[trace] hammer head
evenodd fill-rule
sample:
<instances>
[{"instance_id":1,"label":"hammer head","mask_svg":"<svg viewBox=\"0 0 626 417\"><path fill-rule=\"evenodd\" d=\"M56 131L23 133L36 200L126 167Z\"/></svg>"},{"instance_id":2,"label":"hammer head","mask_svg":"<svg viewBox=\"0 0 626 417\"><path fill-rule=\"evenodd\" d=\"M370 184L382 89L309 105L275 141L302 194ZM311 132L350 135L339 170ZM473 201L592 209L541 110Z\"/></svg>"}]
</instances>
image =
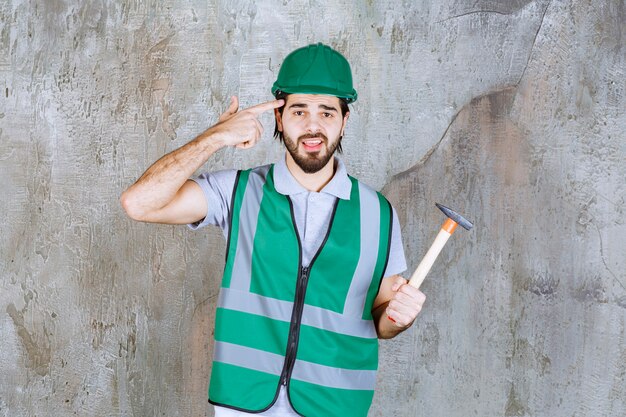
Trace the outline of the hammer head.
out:
<instances>
[{"instance_id":1,"label":"hammer head","mask_svg":"<svg viewBox=\"0 0 626 417\"><path fill-rule=\"evenodd\" d=\"M448 217L461 226L467 230L470 230L473 226L473 224L462 216L449 208L438 203L436 203L436 206Z\"/></svg>"}]
</instances>

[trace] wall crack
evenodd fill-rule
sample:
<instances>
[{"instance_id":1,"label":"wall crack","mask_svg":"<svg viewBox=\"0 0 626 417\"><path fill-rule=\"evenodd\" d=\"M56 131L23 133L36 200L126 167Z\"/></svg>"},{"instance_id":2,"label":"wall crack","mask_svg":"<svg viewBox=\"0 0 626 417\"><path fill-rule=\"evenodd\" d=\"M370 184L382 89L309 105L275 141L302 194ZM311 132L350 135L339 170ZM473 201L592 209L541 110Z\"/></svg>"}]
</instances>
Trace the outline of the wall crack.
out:
<instances>
[{"instance_id":1,"label":"wall crack","mask_svg":"<svg viewBox=\"0 0 626 417\"><path fill-rule=\"evenodd\" d=\"M468 12L458 15L452 16L442 20L435 22L435 24L437 24L451 20L475 14L495 14L507 16L512 14L513 13L508 13L502 12L495 10L479 10L475 11L472 11Z\"/></svg>"},{"instance_id":2,"label":"wall crack","mask_svg":"<svg viewBox=\"0 0 626 417\"><path fill-rule=\"evenodd\" d=\"M618 277L609 267L606 261L604 253L604 248L602 236L599 228L595 222L593 223L597 231L599 236L600 246L600 251L601 259L606 269L609 273L614 279L614 280L618 282L623 289L626 290L626 286Z\"/></svg>"},{"instance_id":3,"label":"wall crack","mask_svg":"<svg viewBox=\"0 0 626 417\"><path fill-rule=\"evenodd\" d=\"M544 10L538 27L532 42L527 61L522 72L519 79L515 85L519 85L521 82L530 63L538 36L540 31L543 26L544 21L547 11L550 6L552 1L549 1Z\"/></svg>"}]
</instances>

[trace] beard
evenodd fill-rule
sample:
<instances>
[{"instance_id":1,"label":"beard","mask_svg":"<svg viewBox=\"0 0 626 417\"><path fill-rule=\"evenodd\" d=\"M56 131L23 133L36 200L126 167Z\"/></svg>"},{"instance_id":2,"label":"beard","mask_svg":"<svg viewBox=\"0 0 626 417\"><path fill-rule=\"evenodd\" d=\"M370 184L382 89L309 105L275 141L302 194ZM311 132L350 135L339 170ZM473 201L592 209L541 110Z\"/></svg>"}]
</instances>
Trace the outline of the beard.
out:
<instances>
[{"instance_id":1,"label":"beard","mask_svg":"<svg viewBox=\"0 0 626 417\"><path fill-rule=\"evenodd\" d=\"M330 161L342 139L340 135L329 147L329 140L322 132L317 134L308 134L302 135L295 141L284 133L284 143L288 151L297 165L306 173L309 174L315 173L322 169ZM300 142L312 138L320 138L322 141L322 148L320 151L312 152L299 153L299 146Z\"/></svg>"}]
</instances>

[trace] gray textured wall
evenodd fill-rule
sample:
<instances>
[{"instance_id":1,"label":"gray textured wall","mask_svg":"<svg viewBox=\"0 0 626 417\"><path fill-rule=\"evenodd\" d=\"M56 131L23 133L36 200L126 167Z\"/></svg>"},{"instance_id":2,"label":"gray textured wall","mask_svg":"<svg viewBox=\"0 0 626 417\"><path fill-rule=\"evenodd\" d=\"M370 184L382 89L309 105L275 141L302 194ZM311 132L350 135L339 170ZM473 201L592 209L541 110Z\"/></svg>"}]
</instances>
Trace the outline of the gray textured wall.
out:
<instances>
[{"instance_id":1,"label":"gray textured wall","mask_svg":"<svg viewBox=\"0 0 626 417\"><path fill-rule=\"evenodd\" d=\"M118 203L118 195L159 156L185 143L216 120L231 94L239 94L244 107L270 98L268 89L286 52L318 40L337 46L351 61L360 100L353 106L345 143L345 159L352 173L386 193L399 210L410 266L416 266L435 234L442 216L432 205L437 200L459 209L476 223L474 231L455 234L422 288L429 300L415 327L392 341L381 343L381 373L371 416L511 416L564 417L626 416L626 226L623 219L626 196L626 56L625 37L626 7L623 0L577 1L321 1L29 1L1 0L0 7L0 213L0 416L212 416L206 401L213 316L225 244L218 230L191 232L184 227L145 225L128 221ZM275 160L282 151L270 137L271 119L265 117L266 139L251 152L224 150L209 161L210 167L246 167Z\"/></svg>"}]
</instances>

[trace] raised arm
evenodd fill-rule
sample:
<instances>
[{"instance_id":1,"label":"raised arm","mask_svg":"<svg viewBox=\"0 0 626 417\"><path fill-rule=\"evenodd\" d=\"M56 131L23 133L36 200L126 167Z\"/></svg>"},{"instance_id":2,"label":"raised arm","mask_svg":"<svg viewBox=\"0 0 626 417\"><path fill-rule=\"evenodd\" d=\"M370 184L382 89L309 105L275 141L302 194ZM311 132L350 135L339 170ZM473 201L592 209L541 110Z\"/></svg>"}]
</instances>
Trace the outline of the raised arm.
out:
<instances>
[{"instance_id":1,"label":"raised arm","mask_svg":"<svg viewBox=\"0 0 626 417\"><path fill-rule=\"evenodd\" d=\"M243 149L251 148L261 139L263 127L258 118L264 112L283 106L285 100L274 100L239 111L237 97L232 97L230 106L219 118L218 123L208 129L193 140L159 159L131 186L121 194L120 203L129 217L138 221L173 224L185 224L201 220L206 216L208 208L202 191L198 185L189 179L213 154L223 147L232 146Z\"/></svg>"}]
</instances>

